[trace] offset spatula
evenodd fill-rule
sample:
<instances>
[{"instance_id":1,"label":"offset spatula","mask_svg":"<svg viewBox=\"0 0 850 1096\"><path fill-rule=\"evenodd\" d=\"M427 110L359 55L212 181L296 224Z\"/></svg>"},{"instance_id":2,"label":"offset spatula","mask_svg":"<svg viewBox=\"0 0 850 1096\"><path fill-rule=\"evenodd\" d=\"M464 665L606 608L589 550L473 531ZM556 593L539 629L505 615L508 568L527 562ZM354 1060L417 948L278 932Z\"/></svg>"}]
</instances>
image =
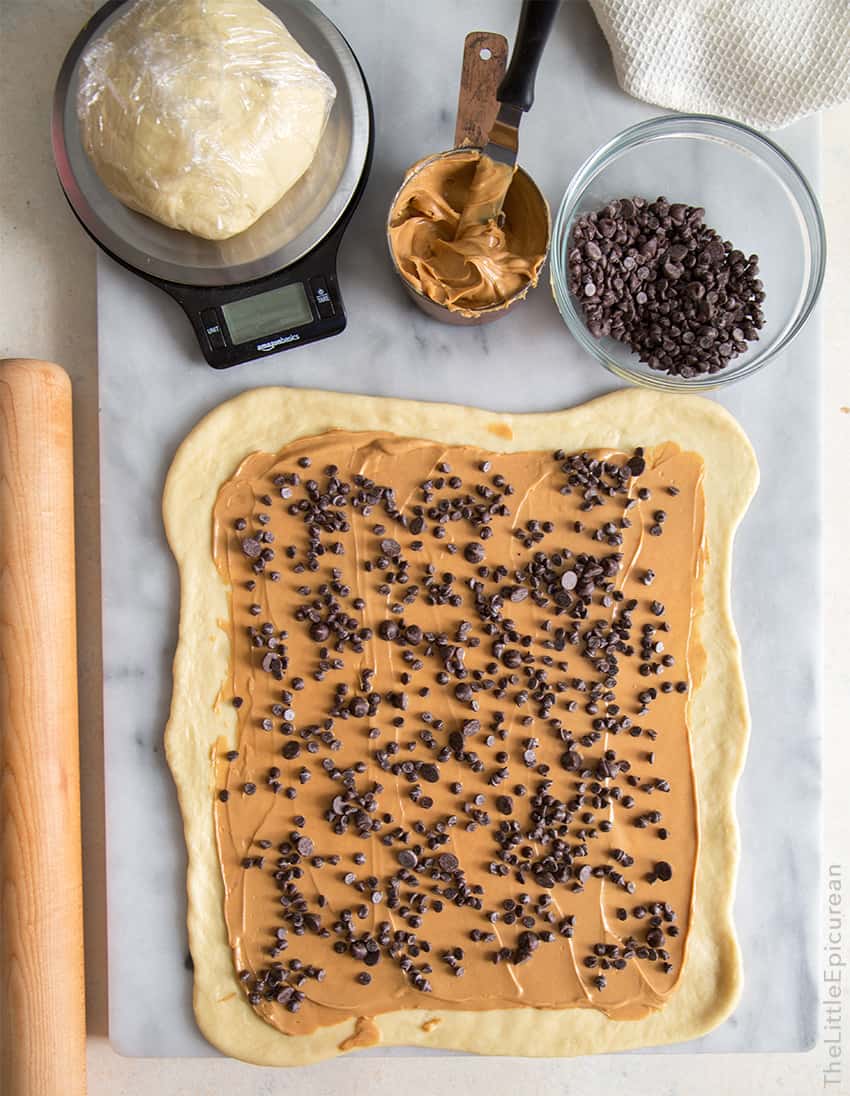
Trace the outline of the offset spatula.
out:
<instances>
[{"instance_id":1,"label":"offset spatula","mask_svg":"<svg viewBox=\"0 0 850 1096\"><path fill-rule=\"evenodd\" d=\"M522 116L533 104L536 73L561 0L523 0L515 43L508 67L498 91L499 110L470 189L469 198L460 219L455 238L460 238L474 225L496 220L500 213L515 170L518 151L518 130Z\"/></svg>"}]
</instances>

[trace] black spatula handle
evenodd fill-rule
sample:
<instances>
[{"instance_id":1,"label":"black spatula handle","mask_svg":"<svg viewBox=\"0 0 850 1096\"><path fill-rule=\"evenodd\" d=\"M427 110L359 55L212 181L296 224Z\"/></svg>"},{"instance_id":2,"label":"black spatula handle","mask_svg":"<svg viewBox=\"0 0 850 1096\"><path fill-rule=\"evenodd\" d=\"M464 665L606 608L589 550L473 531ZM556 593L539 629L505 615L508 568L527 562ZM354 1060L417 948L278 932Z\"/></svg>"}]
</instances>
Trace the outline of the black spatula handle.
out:
<instances>
[{"instance_id":1,"label":"black spatula handle","mask_svg":"<svg viewBox=\"0 0 850 1096\"><path fill-rule=\"evenodd\" d=\"M535 79L540 60L560 4L560 0L523 0L515 42L508 67L498 91L498 98L500 102L512 105L527 112L533 104Z\"/></svg>"}]
</instances>

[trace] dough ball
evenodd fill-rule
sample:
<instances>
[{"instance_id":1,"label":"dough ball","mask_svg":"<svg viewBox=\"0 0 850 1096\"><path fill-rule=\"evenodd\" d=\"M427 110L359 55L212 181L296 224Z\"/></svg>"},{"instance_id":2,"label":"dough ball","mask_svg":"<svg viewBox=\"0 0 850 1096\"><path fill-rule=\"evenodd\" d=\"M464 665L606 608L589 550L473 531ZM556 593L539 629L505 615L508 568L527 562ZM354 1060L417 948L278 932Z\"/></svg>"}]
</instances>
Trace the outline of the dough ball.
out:
<instances>
[{"instance_id":1,"label":"dough ball","mask_svg":"<svg viewBox=\"0 0 850 1096\"><path fill-rule=\"evenodd\" d=\"M297 43L277 17L256 0L137 0L130 10L89 45L82 58L78 110L83 144L102 182L124 204L164 224L209 239L226 239L248 228L295 184L313 161L336 93L332 81Z\"/></svg>"}]
</instances>

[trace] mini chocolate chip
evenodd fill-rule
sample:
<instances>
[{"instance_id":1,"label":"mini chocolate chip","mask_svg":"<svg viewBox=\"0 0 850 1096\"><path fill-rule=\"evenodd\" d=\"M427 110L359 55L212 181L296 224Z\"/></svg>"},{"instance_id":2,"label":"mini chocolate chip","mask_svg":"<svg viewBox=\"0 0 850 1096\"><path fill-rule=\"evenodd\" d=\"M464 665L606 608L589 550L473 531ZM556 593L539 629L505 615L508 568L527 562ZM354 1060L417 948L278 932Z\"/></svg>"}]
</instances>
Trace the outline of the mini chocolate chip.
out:
<instances>
[{"instance_id":1,"label":"mini chocolate chip","mask_svg":"<svg viewBox=\"0 0 850 1096\"><path fill-rule=\"evenodd\" d=\"M671 865L666 861L658 861L654 867L654 873L657 878L665 882L671 879L673 874Z\"/></svg>"},{"instance_id":2,"label":"mini chocolate chip","mask_svg":"<svg viewBox=\"0 0 850 1096\"><path fill-rule=\"evenodd\" d=\"M301 836L295 843L296 851L303 857L308 857L312 855L314 848L313 840L306 836Z\"/></svg>"},{"instance_id":3,"label":"mini chocolate chip","mask_svg":"<svg viewBox=\"0 0 850 1096\"><path fill-rule=\"evenodd\" d=\"M483 546L478 542L471 542L464 548L464 556L468 563L479 564L484 560L485 554Z\"/></svg>"}]
</instances>

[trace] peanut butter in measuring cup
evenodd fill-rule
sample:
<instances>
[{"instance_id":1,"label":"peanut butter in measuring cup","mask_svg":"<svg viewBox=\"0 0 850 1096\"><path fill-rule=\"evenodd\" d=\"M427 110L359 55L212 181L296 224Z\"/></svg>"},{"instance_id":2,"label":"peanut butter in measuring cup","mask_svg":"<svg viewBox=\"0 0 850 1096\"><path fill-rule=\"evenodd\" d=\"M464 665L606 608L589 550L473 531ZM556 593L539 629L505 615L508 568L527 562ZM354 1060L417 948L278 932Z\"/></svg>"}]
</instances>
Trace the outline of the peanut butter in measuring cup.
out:
<instances>
[{"instance_id":1,"label":"peanut butter in measuring cup","mask_svg":"<svg viewBox=\"0 0 850 1096\"><path fill-rule=\"evenodd\" d=\"M527 295L529 289L536 285L549 248L550 214L546 200L529 175L518 166L498 220L473 224L455 240L455 235L462 212L468 204L473 177L480 189L482 173L476 173L481 151L473 148L459 148L424 158L409 169L391 205L387 226L388 243L395 269L411 296L423 311L445 323L475 325L496 320Z\"/></svg>"}]
</instances>

